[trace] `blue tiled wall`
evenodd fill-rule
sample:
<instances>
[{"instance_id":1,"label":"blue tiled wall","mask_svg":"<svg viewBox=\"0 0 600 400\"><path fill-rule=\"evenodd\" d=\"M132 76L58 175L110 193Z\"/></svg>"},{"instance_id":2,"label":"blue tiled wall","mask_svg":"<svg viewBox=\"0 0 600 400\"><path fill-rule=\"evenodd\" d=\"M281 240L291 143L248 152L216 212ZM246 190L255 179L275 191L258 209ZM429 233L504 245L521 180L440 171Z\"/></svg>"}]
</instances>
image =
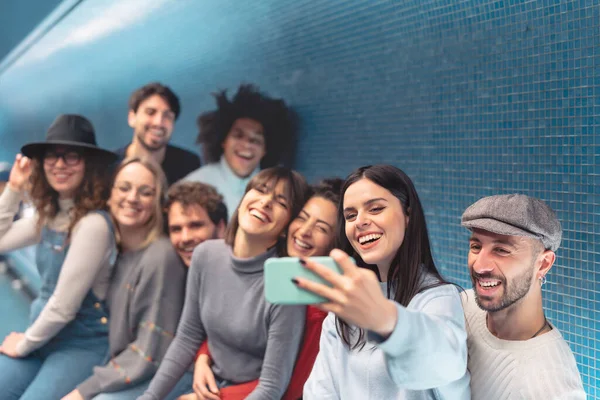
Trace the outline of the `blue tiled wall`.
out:
<instances>
[{"instance_id":1,"label":"blue tiled wall","mask_svg":"<svg viewBox=\"0 0 600 400\"><path fill-rule=\"evenodd\" d=\"M208 1L118 0L102 2L85 1L0 77L0 158L10 157L24 141L40 137L57 112L86 113L98 128L102 144L115 147L128 141L132 133L126 123L126 100L131 90L152 79L168 83L182 96L183 110L173 141L193 149L196 115L214 104L208 94L218 88L232 88L241 81L254 82L272 94L286 98L299 113L303 123L296 166L312 180L331 174L345 175L360 164L381 162L394 163L414 178L426 209L436 257L446 276L465 286L469 285L466 272L467 232L458 226L461 213L472 201L489 194L521 192L543 198L557 211L564 227L564 240L544 293L547 316L559 327L573 349L590 399L599 399L600 337L600 162L600 8L597 0L488 1L484 0L357 1L263 0L248 3L231 0Z\"/></svg>"}]
</instances>

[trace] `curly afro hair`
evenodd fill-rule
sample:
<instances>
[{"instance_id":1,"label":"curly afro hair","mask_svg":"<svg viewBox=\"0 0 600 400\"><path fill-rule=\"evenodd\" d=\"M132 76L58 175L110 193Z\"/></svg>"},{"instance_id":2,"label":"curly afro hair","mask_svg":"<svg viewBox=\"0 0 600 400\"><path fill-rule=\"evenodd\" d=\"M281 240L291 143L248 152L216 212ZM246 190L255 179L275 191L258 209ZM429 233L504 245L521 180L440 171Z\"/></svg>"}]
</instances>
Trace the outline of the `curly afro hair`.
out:
<instances>
[{"instance_id":1,"label":"curly afro hair","mask_svg":"<svg viewBox=\"0 0 600 400\"><path fill-rule=\"evenodd\" d=\"M197 123L199 130L197 141L202 147L203 159L204 163L213 163L219 161L223 153L222 145L235 121L241 118L248 118L263 124L266 152L260 164L262 169L280 165L291 167L293 163L297 127L296 116L282 99L273 99L260 92L258 88L251 84L241 84L231 102L227 97L225 90L213 94L217 105L217 109L200 115L197 119Z\"/></svg>"}]
</instances>

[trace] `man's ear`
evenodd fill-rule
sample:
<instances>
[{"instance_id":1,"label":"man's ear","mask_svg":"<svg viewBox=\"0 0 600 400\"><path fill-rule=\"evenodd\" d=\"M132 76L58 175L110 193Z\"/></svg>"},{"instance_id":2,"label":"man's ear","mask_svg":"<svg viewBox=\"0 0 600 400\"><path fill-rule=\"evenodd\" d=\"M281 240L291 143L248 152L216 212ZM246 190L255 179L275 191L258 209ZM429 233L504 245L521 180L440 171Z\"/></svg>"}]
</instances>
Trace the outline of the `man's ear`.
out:
<instances>
[{"instance_id":1,"label":"man's ear","mask_svg":"<svg viewBox=\"0 0 600 400\"><path fill-rule=\"evenodd\" d=\"M129 110L128 115L128 125L132 128L136 127L135 126L136 120L136 114L133 110Z\"/></svg>"},{"instance_id":2,"label":"man's ear","mask_svg":"<svg viewBox=\"0 0 600 400\"><path fill-rule=\"evenodd\" d=\"M218 223L216 231L216 237L220 239L221 239L225 238L226 224L224 220L222 220Z\"/></svg>"},{"instance_id":3,"label":"man's ear","mask_svg":"<svg viewBox=\"0 0 600 400\"><path fill-rule=\"evenodd\" d=\"M537 274L537 279L540 279L546 275L554 264L556 257L555 253L551 250L544 250L538 257L541 261L540 267Z\"/></svg>"}]
</instances>

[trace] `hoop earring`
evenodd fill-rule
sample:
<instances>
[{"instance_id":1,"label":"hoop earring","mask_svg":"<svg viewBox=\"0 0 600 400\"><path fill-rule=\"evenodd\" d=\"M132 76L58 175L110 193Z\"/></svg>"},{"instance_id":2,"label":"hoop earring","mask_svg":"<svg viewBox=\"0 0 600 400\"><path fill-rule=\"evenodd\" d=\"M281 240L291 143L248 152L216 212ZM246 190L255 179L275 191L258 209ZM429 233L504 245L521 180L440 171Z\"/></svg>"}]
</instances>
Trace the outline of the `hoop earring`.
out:
<instances>
[{"instance_id":1,"label":"hoop earring","mask_svg":"<svg viewBox=\"0 0 600 400\"><path fill-rule=\"evenodd\" d=\"M540 286L543 286L547 281L546 277L547 276L543 275L539 278L540 282Z\"/></svg>"}]
</instances>

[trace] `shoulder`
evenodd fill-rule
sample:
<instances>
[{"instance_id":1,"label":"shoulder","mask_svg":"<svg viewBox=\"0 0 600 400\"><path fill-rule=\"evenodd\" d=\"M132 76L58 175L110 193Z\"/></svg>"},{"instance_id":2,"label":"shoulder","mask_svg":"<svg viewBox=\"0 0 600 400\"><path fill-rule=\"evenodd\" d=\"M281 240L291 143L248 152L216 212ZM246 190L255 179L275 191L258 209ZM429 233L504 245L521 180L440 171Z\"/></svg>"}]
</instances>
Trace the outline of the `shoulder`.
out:
<instances>
[{"instance_id":1,"label":"shoulder","mask_svg":"<svg viewBox=\"0 0 600 400\"><path fill-rule=\"evenodd\" d=\"M208 275L215 274L223 275L230 256L230 248L223 239L206 240L194 248L188 274L188 280L200 280Z\"/></svg>"},{"instance_id":2,"label":"shoulder","mask_svg":"<svg viewBox=\"0 0 600 400\"><path fill-rule=\"evenodd\" d=\"M536 376L540 379L541 387L553 387L553 391L557 398L564 398L583 399L586 397L580 397L584 392L580 374L573 354L568 344L557 329L553 326L553 330L544 335L529 341L540 340L539 346L535 346L530 349L521 355L523 361L522 368L524 372L537 371ZM574 397L567 397L570 395Z\"/></svg>"},{"instance_id":3,"label":"shoulder","mask_svg":"<svg viewBox=\"0 0 600 400\"><path fill-rule=\"evenodd\" d=\"M194 250L192 256L192 265L195 262L200 262L204 261L208 259L212 259L224 257L228 257L230 253L230 246L226 244L224 239L210 239L212 240L207 240L198 245Z\"/></svg>"},{"instance_id":4,"label":"shoulder","mask_svg":"<svg viewBox=\"0 0 600 400\"><path fill-rule=\"evenodd\" d=\"M152 257L153 258L169 259L173 259L178 256L170 241L166 236L160 236L155 240L148 245L144 251L144 257L148 258Z\"/></svg>"},{"instance_id":5,"label":"shoulder","mask_svg":"<svg viewBox=\"0 0 600 400\"><path fill-rule=\"evenodd\" d=\"M336 319L336 314L329 312L323 321L322 329L327 332L329 333L333 333L337 336Z\"/></svg>"},{"instance_id":6,"label":"shoulder","mask_svg":"<svg viewBox=\"0 0 600 400\"><path fill-rule=\"evenodd\" d=\"M338 333L336 321L336 315L333 313L328 313L323 322L321 328L321 336L325 337L328 339L325 343L329 343L332 341L336 341L340 339Z\"/></svg>"},{"instance_id":7,"label":"shoulder","mask_svg":"<svg viewBox=\"0 0 600 400\"><path fill-rule=\"evenodd\" d=\"M155 273L163 272L168 270L170 274L179 272L179 270L185 272L185 266L173 247L169 239L165 236L161 236L148 245L143 251L144 252L142 256L144 265L144 270L152 271Z\"/></svg>"},{"instance_id":8,"label":"shoulder","mask_svg":"<svg viewBox=\"0 0 600 400\"><path fill-rule=\"evenodd\" d=\"M107 213L99 211L92 211L81 218L75 225L73 231L73 235L84 233L87 235L105 235L112 234L112 223ZM95 240L98 236L94 236Z\"/></svg>"},{"instance_id":9,"label":"shoulder","mask_svg":"<svg viewBox=\"0 0 600 400\"><path fill-rule=\"evenodd\" d=\"M210 163L212 164L207 164L193 171L186 176L183 180L190 181L200 181L204 182L211 183L211 178L215 176L219 171L220 166L219 163Z\"/></svg>"},{"instance_id":10,"label":"shoulder","mask_svg":"<svg viewBox=\"0 0 600 400\"><path fill-rule=\"evenodd\" d=\"M129 146L129 144L128 144L124 146L115 150L114 149L114 154L115 153L118 155L119 159L123 159L125 157L127 149Z\"/></svg>"},{"instance_id":11,"label":"shoulder","mask_svg":"<svg viewBox=\"0 0 600 400\"><path fill-rule=\"evenodd\" d=\"M462 312L462 306L460 296L459 288L452 284L440 284L442 285L432 287L424 290L415 295L408 305L408 309L427 311L428 309L447 308L458 309Z\"/></svg>"},{"instance_id":12,"label":"shoulder","mask_svg":"<svg viewBox=\"0 0 600 400\"><path fill-rule=\"evenodd\" d=\"M140 271L140 282L139 286L143 286L149 288L157 293L183 292L185 285L187 274L186 268L182 261L173 248L168 238L161 236L155 240L144 249L139 263L142 267Z\"/></svg>"},{"instance_id":13,"label":"shoulder","mask_svg":"<svg viewBox=\"0 0 600 400\"><path fill-rule=\"evenodd\" d=\"M200 166L200 159L198 155L186 149L181 148L173 145L167 145L167 151L170 157L178 158L188 162L192 161L193 162L197 162Z\"/></svg>"},{"instance_id":14,"label":"shoulder","mask_svg":"<svg viewBox=\"0 0 600 400\"><path fill-rule=\"evenodd\" d=\"M577 371L576 362L572 351L569 345L560 332L552 323L551 325L553 329L547 333L531 340L532 343L534 341L547 350L538 354L542 360L547 356L550 358L560 360L559 364L560 364L564 367L565 371L568 371L568 367L572 367L573 371Z\"/></svg>"}]
</instances>

